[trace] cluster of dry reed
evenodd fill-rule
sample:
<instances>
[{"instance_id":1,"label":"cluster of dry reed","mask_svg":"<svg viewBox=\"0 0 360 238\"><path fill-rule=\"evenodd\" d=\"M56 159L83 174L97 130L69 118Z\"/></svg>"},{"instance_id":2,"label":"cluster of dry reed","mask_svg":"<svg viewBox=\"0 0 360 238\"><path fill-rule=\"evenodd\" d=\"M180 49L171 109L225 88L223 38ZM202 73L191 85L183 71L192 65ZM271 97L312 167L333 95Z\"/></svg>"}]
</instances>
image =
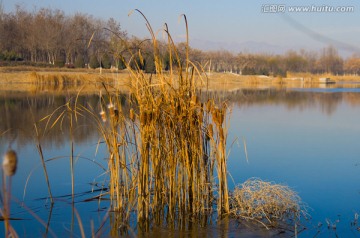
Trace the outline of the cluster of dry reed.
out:
<instances>
[{"instance_id":1,"label":"cluster of dry reed","mask_svg":"<svg viewBox=\"0 0 360 238\"><path fill-rule=\"evenodd\" d=\"M99 84L99 82L103 82L111 84L114 82L114 78L112 74L107 73L102 75L94 72L93 73L75 72L37 72L33 71L25 75L25 79L22 80L25 82L35 84L44 87L44 89L53 89L53 90L57 89L59 90L68 88L69 86L78 87L88 83L95 84Z\"/></svg>"},{"instance_id":2,"label":"cluster of dry reed","mask_svg":"<svg viewBox=\"0 0 360 238\"><path fill-rule=\"evenodd\" d=\"M85 111L91 114L96 122L108 149L109 155L108 169L110 180L110 195L113 209L119 212L122 221L127 221L132 210L137 210L137 218L139 222L161 219L173 220L193 215L209 214L216 203L219 214L229 213L229 204L227 178L227 163L226 146L227 130L226 125L228 110L226 103L222 102L216 102L212 99L203 102L199 100L195 78L196 74L201 81L201 74L196 66L188 59L188 48L185 62L180 60L176 47L167 29L164 29L168 36L168 52L170 56L170 61L176 66L170 65L169 72L164 72L162 58L157 48L157 39L146 18L147 25L152 37L156 73L151 75L144 73L133 59L138 58L143 59L141 50L134 52L129 49L131 60L125 63L130 73L130 93L127 99L133 108L126 112L117 94L106 90L106 95L101 97L100 117L91 110L80 106L79 111ZM187 29L186 16L185 21Z\"/></svg>"},{"instance_id":3,"label":"cluster of dry reed","mask_svg":"<svg viewBox=\"0 0 360 238\"><path fill-rule=\"evenodd\" d=\"M37 83L35 84L49 85L47 84L56 85L76 84L80 84L80 81L76 80L75 80L70 76L58 73L54 74L42 74L32 71L34 72L32 72L28 74L28 78L32 80L32 82Z\"/></svg>"},{"instance_id":4,"label":"cluster of dry reed","mask_svg":"<svg viewBox=\"0 0 360 238\"><path fill-rule=\"evenodd\" d=\"M227 178L227 156L226 152L228 108L226 102L220 101L215 102L214 98L205 95L203 102L199 98L203 96L197 86L204 86L202 66L188 60L188 40L185 62L181 60L167 28L164 30L168 37L168 52L171 64L168 72L163 71L162 57L158 50L156 37L147 19L143 15L152 38L156 74L149 75L140 70L143 56L141 50L129 52L132 56L128 62L124 62L130 75L130 93L127 99L132 107L128 109L122 107L123 98L119 98L118 93L111 93L104 84L107 96L101 96L100 117L91 110L82 108L93 116L108 148L109 156L108 168L110 180L110 196L113 209L120 213L119 223L129 221L131 210L137 210L138 225L155 218L155 221L181 221L186 217L199 217L210 214L216 205L218 215L231 213L238 218L244 218L258 221L268 227L283 219L297 219L302 211L300 199L292 190L284 186L272 184L258 180L248 180L229 197ZM184 17L187 31L187 23L185 15ZM136 58L141 59L138 64Z\"/></svg>"}]
</instances>

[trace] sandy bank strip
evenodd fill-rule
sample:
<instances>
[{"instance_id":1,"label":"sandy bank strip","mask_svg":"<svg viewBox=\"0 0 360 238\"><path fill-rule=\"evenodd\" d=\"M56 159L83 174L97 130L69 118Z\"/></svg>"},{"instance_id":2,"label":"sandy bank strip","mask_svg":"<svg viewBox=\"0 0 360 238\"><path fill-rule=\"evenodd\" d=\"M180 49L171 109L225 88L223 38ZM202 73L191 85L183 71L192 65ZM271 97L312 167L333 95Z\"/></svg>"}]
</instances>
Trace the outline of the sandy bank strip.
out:
<instances>
[{"instance_id":1,"label":"sandy bank strip","mask_svg":"<svg viewBox=\"0 0 360 238\"><path fill-rule=\"evenodd\" d=\"M104 88L102 83L104 83L114 90L123 91L129 91L129 86L131 80L129 72L125 70L123 71L113 72L109 70L102 70L101 75L99 70L71 70L67 69L63 71L59 70L40 69L22 70L10 70L7 68L0 68L0 91L5 92L15 91L22 92L30 92L35 94L47 92L58 93L71 92L76 93L80 91L83 93L97 93ZM304 75L308 77L302 77L295 75L290 78L277 78L265 76L247 76L230 73L211 73L196 76L194 80L199 89L214 91L235 91L240 89L251 88L255 89L276 88L320 88L324 86L315 79L311 78L310 75ZM345 78L350 82L356 82L355 78ZM350 84L346 87L356 87ZM333 78L339 82L339 78ZM336 84L331 86L336 88Z\"/></svg>"}]
</instances>

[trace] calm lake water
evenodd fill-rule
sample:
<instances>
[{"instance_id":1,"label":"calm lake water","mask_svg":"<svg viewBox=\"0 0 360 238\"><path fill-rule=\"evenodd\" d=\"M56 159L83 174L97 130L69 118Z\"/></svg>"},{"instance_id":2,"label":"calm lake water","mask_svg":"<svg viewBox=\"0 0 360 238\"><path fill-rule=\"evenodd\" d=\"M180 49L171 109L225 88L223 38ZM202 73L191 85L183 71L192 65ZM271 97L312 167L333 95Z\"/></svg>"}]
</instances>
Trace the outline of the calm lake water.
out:
<instances>
[{"instance_id":1,"label":"calm lake water","mask_svg":"<svg viewBox=\"0 0 360 238\"><path fill-rule=\"evenodd\" d=\"M302 89L285 89L241 90L228 93L222 92L217 96L228 100L232 108L228 140L230 152L228 167L232 178L229 181L230 189L252 177L287 185L296 191L308 206L308 212L311 217L303 222L306 229L300 233L298 237L360 237L359 225L351 226L356 214L360 212L360 88ZM71 200L70 151L70 135L69 128L58 126L49 133L42 134L40 140L46 162L53 195L56 199L54 206L50 205L44 172L36 145L37 139L33 124L66 103L70 95L30 95L8 92L0 96L0 134L0 153L4 154L9 146L18 152L19 161L17 173L12 179L11 223L20 237L38 237L46 234L51 238L53 233L60 237L66 237L72 234L80 235L78 213L87 236L91 236L91 231L96 231L103 224L104 236L117 234L113 214L108 212L109 201L105 200L99 201L93 198L102 193L106 193L106 175L104 169L107 165L107 153L103 144L99 143L97 131L86 118L79 117L78 126L74 129L75 167L75 202L73 207ZM222 236L237 237L277 237L281 235L274 231L269 232L261 230L250 231L233 222L227 224L223 221L217 224L183 233L175 233L176 236L196 237L200 235L214 237ZM84 95L79 97L79 103L98 109L99 100L97 95ZM148 235L169 236L167 229L159 229ZM327 221L336 225L336 229L328 229ZM248 156L247 162L243 144L245 140ZM3 224L0 228L0 234L4 234ZM130 229L130 235L138 231ZM45 126L42 121L38 126ZM5 132L11 128L12 132Z\"/></svg>"}]
</instances>

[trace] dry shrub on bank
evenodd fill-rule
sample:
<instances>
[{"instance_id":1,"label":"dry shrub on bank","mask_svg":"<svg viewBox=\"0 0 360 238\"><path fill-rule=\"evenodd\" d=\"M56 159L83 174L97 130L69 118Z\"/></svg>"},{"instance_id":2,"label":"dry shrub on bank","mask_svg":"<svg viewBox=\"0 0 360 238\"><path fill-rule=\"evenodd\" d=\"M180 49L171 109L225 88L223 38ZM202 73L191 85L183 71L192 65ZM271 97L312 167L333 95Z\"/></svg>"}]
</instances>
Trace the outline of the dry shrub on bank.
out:
<instances>
[{"instance_id":1,"label":"dry shrub on bank","mask_svg":"<svg viewBox=\"0 0 360 238\"><path fill-rule=\"evenodd\" d=\"M306 215L306 211L300 197L299 197L297 193L287 186L264 181L254 178L253 178L246 181L235 189L230 198L230 207L231 205L230 213L238 219L244 219L259 222L267 228L271 227L275 227L281 224L288 223L293 224L299 219L301 215Z\"/></svg>"}]
</instances>

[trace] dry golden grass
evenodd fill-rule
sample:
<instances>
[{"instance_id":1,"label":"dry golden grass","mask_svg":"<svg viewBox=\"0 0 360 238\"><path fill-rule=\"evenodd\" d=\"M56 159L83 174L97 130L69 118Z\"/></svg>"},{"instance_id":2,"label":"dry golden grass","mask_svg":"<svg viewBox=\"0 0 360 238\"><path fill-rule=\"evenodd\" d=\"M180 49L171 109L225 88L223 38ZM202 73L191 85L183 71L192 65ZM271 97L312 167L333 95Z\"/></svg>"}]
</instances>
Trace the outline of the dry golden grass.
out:
<instances>
[{"instance_id":1,"label":"dry golden grass","mask_svg":"<svg viewBox=\"0 0 360 238\"><path fill-rule=\"evenodd\" d=\"M295 191L286 186L263 181L259 179L249 179L239 186L235 188L231 196L230 203L231 205L230 214L239 219L254 221L259 222L267 228L272 227L276 227L280 224L292 223L294 225L297 223L302 215L306 215L306 211L300 198Z\"/></svg>"},{"instance_id":2,"label":"dry golden grass","mask_svg":"<svg viewBox=\"0 0 360 238\"><path fill-rule=\"evenodd\" d=\"M117 74L108 72L100 74L98 72L90 71L71 72L67 71L43 71L39 70L33 71L24 71L4 72L0 70L0 81L3 83L9 83L7 84L16 83L22 83L45 84L83 84L91 82L107 82L109 83L115 80L125 80L128 78L128 74L124 73L119 73Z\"/></svg>"},{"instance_id":3,"label":"dry golden grass","mask_svg":"<svg viewBox=\"0 0 360 238\"><path fill-rule=\"evenodd\" d=\"M89 71L72 72L40 71L24 71L2 72L0 71L0 82L2 85L0 92L8 92L13 91L30 93L35 94L58 93L71 92L75 94L79 92L82 94L97 93L103 88L102 84L105 83L111 85L116 86L117 90L127 92L129 91L128 83L129 79L129 74L126 72L115 73L107 72L100 74L91 70Z\"/></svg>"},{"instance_id":4,"label":"dry golden grass","mask_svg":"<svg viewBox=\"0 0 360 238\"><path fill-rule=\"evenodd\" d=\"M330 78L331 80L338 81L339 81L360 82L360 75L342 75L324 74L320 74L302 73L296 73L288 72L287 75L288 78L304 78L306 82L307 81L312 82L317 82L319 78Z\"/></svg>"},{"instance_id":5,"label":"dry golden grass","mask_svg":"<svg viewBox=\"0 0 360 238\"><path fill-rule=\"evenodd\" d=\"M46 92L51 92L53 93L66 91L76 93L80 91L81 94L88 93L98 93L102 88L102 83L110 84L109 90L116 90L124 92L130 92L130 82L131 74L130 70L125 70L117 72L113 72L104 69L101 75L98 70L84 69L78 70L60 69L56 70L52 69L37 69L32 67L26 70L22 70L6 69L0 68L0 82L3 85L0 92L13 91L31 92L35 94ZM337 82L350 82L342 87L356 87L351 82L360 82L360 77L348 75L343 76L325 75L315 75L308 73L289 73L287 78L260 76L253 75L251 76L228 73L212 73L208 74L202 73L193 75L197 89L216 91L230 91L247 88L258 89L271 87L276 88L322 87L323 83L319 83L319 78L324 77L328 77ZM179 75L185 75L185 72L174 71L172 73L168 71L166 72L162 71L162 74L168 78L170 73L175 87L179 87ZM153 84L161 83L154 75L151 80ZM143 73L148 77L152 75ZM334 87L338 86L335 83Z\"/></svg>"}]
</instances>

